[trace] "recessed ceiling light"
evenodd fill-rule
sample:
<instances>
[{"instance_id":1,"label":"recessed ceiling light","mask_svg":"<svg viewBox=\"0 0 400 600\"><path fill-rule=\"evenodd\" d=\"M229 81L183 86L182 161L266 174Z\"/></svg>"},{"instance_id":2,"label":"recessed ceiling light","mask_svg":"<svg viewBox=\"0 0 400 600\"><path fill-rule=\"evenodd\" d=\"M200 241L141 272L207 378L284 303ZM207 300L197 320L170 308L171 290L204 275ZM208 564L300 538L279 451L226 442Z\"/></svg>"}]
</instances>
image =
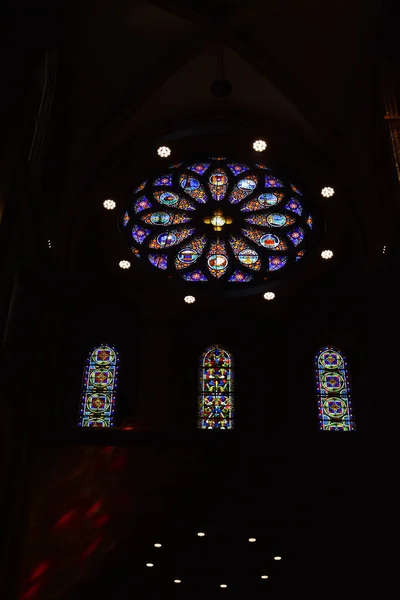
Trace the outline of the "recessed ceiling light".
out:
<instances>
[{"instance_id":1,"label":"recessed ceiling light","mask_svg":"<svg viewBox=\"0 0 400 600\"><path fill-rule=\"evenodd\" d=\"M153 563L146 563L146 567L153 567L154 566Z\"/></svg>"},{"instance_id":2,"label":"recessed ceiling light","mask_svg":"<svg viewBox=\"0 0 400 600\"><path fill-rule=\"evenodd\" d=\"M125 260L123 260L119 262L119 265L121 269L129 269L131 265L129 261Z\"/></svg>"},{"instance_id":3,"label":"recessed ceiling light","mask_svg":"<svg viewBox=\"0 0 400 600\"><path fill-rule=\"evenodd\" d=\"M165 146L162 146L158 148L157 152L160 157L165 158L171 155L171 150L169 147Z\"/></svg>"},{"instance_id":4,"label":"recessed ceiling light","mask_svg":"<svg viewBox=\"0 0 400 600\"><path fill-rule=\"evenodd\" d=\"M184 297L184 301L189 304L191 304L195 302L195 297L190 295Z\"/></svg>"},{"instance_id":5,"label":"recessed ceiling light","mask_svg":"<svg viewBox=\"0 0 400 600\"><path fill-rule=\"evenodd\" d=\"M324 187L321 191L321 195L324 197L328 198L333 196L335 192L333 188L331 187Z\"/></svg>"},{"instance_id":6,"label":"recessed ceiling light","mask_svg":"<svg viewBox=\"0 0 400 600\"><path fill-rule=\"evenodd\" d=\"M159 548L163 547L162 546L162 544L160 543L156 543L155 542L154 547Z\"/></svg>"},{"instance_id":7,"label":"recessed ceiling light","mask_svg":"<svg viewBox=\"0 0 400 600\"><path fill-rule=\"evenodd\" d=\"M174 583L178 584L182 582L181 581L180 579L176 579L175 578Z\"/></svg>"},{"instance_id":8,"label":"recessed ceiling light","mask_svg":"<svg viewBox=\"0 0 400 600\"><path fill-rule=\"evenodd\" d=\"M265 298L263 299L269 300L273 300L275 297L275 293L271 292L266 292L263 297Z\"/></svg>"},{"instance_id":9,"label":"recessed ceiling light","mask_svg":"<svg viewBox=\"0 0 400 600\"><path fill-rule=\"evenodd\" d=\"M247 540L252 543L255 542L256 542L256 538L252 537Z\"/></svg>"},{"instance_id":10,"label":"recessed ceiling light","mask_svg":"<svg viewBox=\"0 0 400 600\"><path fill-rule=\"evenodd\" d=\"M263 575L262 574L261 579L265 580L268 579L268 575Z\"/></svg>"},{"instance_id":11,"label":"recessed ceiling light","mask_svg":"<svg viewBox=\"0 0 400 600\"><path fill-rule=\"evenodd\" d=\"M115 209L116 205L116 203L114 200L110 199L105 199L103 203L104 208L108 209L106 210L111 210Z\"/></svg>"},{"instance_id":12,"label":"recessed ceiling light","mask_svg":"<svg viewBox=\"0 0 400 600\"><path fill-rule=\"evenodd\" d=\"M198 531L197 536L202 537L206 536L205 535L205 533L203 532L199 532Z\"/></svg>"},{"instance_id":13,"label":"recessed ceiling light","mask_svg":"<svg viewBox=\"0 0 400 600\"><path fill-rule=\"evenodd\" d=\"M227 588L227 584L220 584L220 588Z\"/></svg>"},{"instance_id":14,"label":"recessed ceiling light","mask_svg":"<svg viewBox=\"0 0 400 600\"><path fill-rule=\"evenodd\" d=\"M279 561L281 560L281 556L276 556L275 555L274 560Z\"/></svg>"},{"instance_id":15,"label":"recessed ceiling light","mask_svg":"<svg viewBox=\"0 0 400 600\"><path fill-rule=\"evenodd\" d=\"M261 152L265 150L267 146L266 142L263 140L256 140L253 144L253 149L258 152Z\"/></svg>"},{"instance_id":16,"label":"recessed ceiling light","mask_svg":"<svg viewBox=\"0 0 400 600\"><path fill-rule=\"evenodd\" d=\"M331 250L327 249L328 250L323 250L321 253L321 257L324 259L331 259L333 256L333 252Z\"/></svg>"}]
</instances>

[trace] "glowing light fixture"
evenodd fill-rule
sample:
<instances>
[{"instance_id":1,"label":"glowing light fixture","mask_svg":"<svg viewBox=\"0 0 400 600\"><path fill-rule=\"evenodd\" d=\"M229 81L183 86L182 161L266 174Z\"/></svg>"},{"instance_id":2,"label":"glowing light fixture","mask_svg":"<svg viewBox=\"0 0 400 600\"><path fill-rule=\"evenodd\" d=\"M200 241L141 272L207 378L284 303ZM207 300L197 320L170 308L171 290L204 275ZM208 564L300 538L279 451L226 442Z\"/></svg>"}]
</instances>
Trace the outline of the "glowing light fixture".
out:
<instances>
[{"instance_id":1,"label":"glowing light fixture","mask_svg":"<svg viewBox=\"0 0 400 600\"><path fill-rule=\"evenodd\" d=\"M283 558L280 556L276 556L275 555L274 560L279 561Z\"/></svg>"},{"instance_id":2,"label":"glowing light fixture","mask_svg":"<svg viewBox=\"0 0 400 600\"><path fill-rule=\"evenodd\" d=\"M157 153L159 156L163 158L167 158L171 153L171 149L168 147L166 146L162 146L158 148Z\"/></svg>"},{"instance_id":3,"label":"glowing light fixture","mask_svg":"<svg viewBox=\"0 0 400 600\"><path fill-rule=\"evenodd\" d=\"M195 297L190 295L184 297L184 301L189 304L191 304L195 302ZM202 534L197 534L200 535Z\"/></svg>"},{"instance_id":4,"label":"glowing light fixture","mask_svg":"<svg viewBox=\"0 0 400 600\"><path fill-rule=\"evenodd\" d=\"M328 249L329 250L323 250L321 253L321 257L324 259L331 259L333 257L333 253L332 251Z\"/></svg>"},{"instance_id":5,"label":"glowing light fixture","mask_svg":"<svg viewBox=\"0 0 400 600\"><path fill-rule=\"evenodd\" d=\"M333 196L335 192L333 188L331 187L324 187L321 191L321 195L326 198L332 197Z\"/></svg>"},{"instance_id":6,"label":"glowing light fixture","mask_svg":"<svg viewBox=\"0 0 400 600\"><path fill-rule=\"evenodd\" d=\"M275 297L275 293L271 292L266 292L263 297L265 298L263 299L269 300L273 300Z\"/></svg>"},{"instance_id":7,"label":"glowing light fixture","mask_svg":"<svg viewBox=\"0 0 400 600\"><path fill-rule=\"evenodd\" d=\"M197 535L199 537L204 537L205 535L205 533L203 532L198 532Z\"/></svg>"},{"instance_id":8,"label":"glowing light fixture","mask_svg":"<svg viewBox=\"0 0 400 600\"><path fill-rule=\"evenodd\" d=\"M131 265L129 261L125 260L123 260L119 262L119 265L121 269L129 269Z\"/></svg>"},{"instance_id":9,"label":"glowing light fixture","mask_svg":"<svg viewBox=\"0 0 400 600\"><path fill-rule=\"evenodd\" d=\"M155 543L154 546L156 548L161 548L162 546L162 544L160 543Z\"/></svg>"},{"instance_id":10,"label":"glowing light fixture","mask_svg":"<svg viewBox=\"0 0 400 600\"><path fill-rule=\"evenodd\" d=\"M220 584L220 588L227 588L227 584Z\"/></svg>"},{"instance_id":11,"label":"glowing light fixture","mask_svg":"<svg viewBox=\"0 0 400 600\"><path fill-rule=\"evenodd\" d=\"M48 247L51 248L51 241L49 238L48 243Z\"/></svg>"},{"instance_id":12,"label":"glowing light fixture","mask_svg":"<svg viewBox=\"0 0 400 600\"><path fill-rule=\"evenodd\" d=\"M212 224L215 231L221 231L225 224L231 224L233 221L231 217L224 217L222 210L218 209L213 212L213 216L204 217L203 222L207 224Z\"/></svg>"},{"instance_id":13,"label":"glowing light fixture","mask_svg":"<svg viewBox=\"0 0 400 600\"><path fill-rule=\"evenodd\" d=\"M268 575L263 575L262 574L261 579L265 580L268 579Z\"/></svg>"},{"instance_id":14,"label":"glowing light fixture","mask_svg":"<svg viewBox=\"0 0 400 600\"><path fill-rule=\"evenodd\" d=\"M256 140L253 144L253 149L258 152L261 152L265 150L267 146L266 142L263 140Z\"/></svg>"},{"instance_id":15,"label":"glowing light fixture","mask_svg":"<svg viewBox=\"0 0 400 600\"><path fill-rule=\"evenodd\" d=\"M256 538L251 537L251 538L248 539L248 541L252 543L256 542Z\"/></svg>"},{"instance_id":16,"label":"glowing light fixture","mask_svg":"<svg viewBox=\"0 0 400 600\"><path fill-rule=\"evenodd\" d=\"M116 205L116 203L114 200L110 199L105 199L103 203L104 208L108 210L112 210L115 209Z\"/></svg>"},{"instance_id":17,"label":"glowing light fixture","mask_svg":"<svg viewBox=\"0 0 400 600\"><path fill-rule=\"evenodd\" d=\"M176 579L175 578L174 583L178 584L182 582L181 581L180 579Z\"/></svg>"},{"instance_id":18,"label":"glowing light fixture","mask_svg":"<svg viewBox=\"0 0 400 600\"><path fill-rule=\"evenodd\" d=\"M146 563L146 567L153 567L154 566L153 563Z\"/></svg>"}]
</instances>

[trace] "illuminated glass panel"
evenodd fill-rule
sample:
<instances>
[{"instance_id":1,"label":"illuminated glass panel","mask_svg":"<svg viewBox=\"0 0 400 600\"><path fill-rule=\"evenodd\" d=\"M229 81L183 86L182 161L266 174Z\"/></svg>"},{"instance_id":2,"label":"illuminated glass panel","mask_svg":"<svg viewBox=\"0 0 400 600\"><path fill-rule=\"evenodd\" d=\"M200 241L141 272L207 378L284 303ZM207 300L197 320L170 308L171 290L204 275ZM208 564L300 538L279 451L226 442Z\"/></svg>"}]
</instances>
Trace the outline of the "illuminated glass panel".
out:
<instances>
[{"instance_id":1,"label":"illuminated glass panel","mask_svg":"<svg viewBox=\"0 0 400 600\"><path fill-rule=\"evenodd\" d=\"M269 258L269 269L270 271L274 271L284 267L287 261L287 257L285 256L281 257L277 256L272 256L270 257Z\"/></svg>"},{"instance_id":2,"label":"illuminated glass panel","mask_svg":"<svg viewBox=\"0 0 400 600\"><path fill-rule=\"evenodd\" d=\"M165 232L159 234L153 238L149 243L149 248L160 249L167 248L175 245L179 243L191 235L195 232L195 228L184 228L180 229L172 229Z\"/></svg>"},{"instance_id":3,"label":"illuminated glass panel","mask_svg":"<svg viewBox=\"0 0 400 600\"><path fill-rule=\"evenodd\" d=\"M330 346L321 349L315 357L315 374L318 403L319 428L322 430L333 431L350 431L355 430L355 425L350 394L350 383L346 358L340 351Z\"/></svg>"},{"instance_id":4,"label":"illuminated glass panel","mask_svg":"<svg viewBox=\"0 0 400 600\"><path fill-rule=\"evenodd\" d=\"M153 213L147 214L142 217L143 221L149 224L164 226L173 224L177 224L189 222L192 219L186 215L177 213L169 213L162 211L158 211Z\"/></svg>"},{"instance_id":5,"label":"illuminated glass panel","mask_svg":"<svg viewBox=\"0 0 400 600\"><path fill-rule=\"evenodd\" d=\"M312 229L313 223L313 219L311 215L307 218L307 225L308 225L310 229Z\"/></svg>"},{"instance_id":6,"label":"illuminated glass panel","mask_svg":"<svg viewBox=\"0 0 400 600\"><path fill-rule=\"evenodd\" d=\"M158 202L166 206L167 206L183 210L188 210L192 211L196 210L196 205L188 199L184 198L180 198L178 195L168 191L155 191L154 196Z\"/></svg>"},{"instance_id":7,"label":"illuminated glass panel","mask_svg":"<svg viewBox=\"0 0 400 600\"><path fill-rule=\"evenodd\" d=\"M137 193L144 189L147 184L147 181L144 181L143 183L138 186L138 188L133 192L136 193Z\"/></svg>"},{"instance_id":8,"label":"illuminated glass panel","mask_svg":"<svg viewBox=\"0 0 400 600\"><path fill-rule=\"evenodd\" d=\"M229 352L223 348L217 345L213 345L205 350L200 359L199 380L198 423L198 429L232 429L234 424L234 400L233 393L234 371L233 359Z\"/></svg>"},{"instance_id":9,"label":"illuminated glass panel","mask_svg":"<svg viewBox=\"0 0 400 600\"><path fill-rule=\"evenodd\" d=\"M181 248L178 252L175 259L175 265L176 269L180 269L185 268L195 263L201 255L203 251L207 241L206 235L202 235L195 238L188 244Z\"/></svg>"},{"instance_id":10,"label":"illuminated glass panel","mask_svg":"<svg viewBox=\"0 0 400 600\"><path fill-rule=\"evenodd\" d=\"M191 273L185 274L182 275L182 278L187 281L193 281L191 282L202 281L208 281L208 280L200 270L196 270Z\"/></svg>"},{"instance_id":11,"label":"illuminated glass panel","mask_svg":"<svg viewBox=\"0 0 400 600\"><path fill-rule=\"evenodd\" d=\"M191 170L201 175L203 175L209 167L211 165L208 163L197 163L189 167Z\"/></svg>"},{"instance_id":12,"label":"illuminated glass panel","mask_svg":"<svg viewBox=\"0 0 400 600\"><path fill-rule=\"evenodd\" d=\"M212 172L209 178L209 186L213 199L217 201L221 201L225 196L227 188L228 181L228 177L223 169L217 169Z\"/></svg>"},{"instance_id":13,"label":"illuminated glass panel","mask_svg":"<svg viewBox=\"0 0 400 600\"><path fill-rule=\"evenodd\" d=\"M149 260L152 265L159 268L163 270L166 270L168 265L167 266L167 262L168 258L167 255L149 254L148 257Z\"/></svg>"},{"instance_id":14,"label":"illuminated glass panel","mask_svg":"<svg viewBox=\"0 0 400 600\"><path fill-rule=\"evenodd\" d=\"M114 347L102 344L89 353L86 363L83 381L81 401L81 406L79 416L78 425L82 427L112 427L114 418L118 373L119 356Z\"/></svg>"},{"instance_id":15,"label":"illuminated glass panel","mask_svg":"<svg viewBox=\"0 0 400 600\"><path fill-rule=\"evenodd\" d=\"M259 245L269 249L279 251L287 250L287 244L276 235L270 233L266 233L260 230L253 228L246 228L241 230L241 233L247 237L251 240Z\"/></svg>"},{"instance_id":16,"label":"illuminated glass panel","mask_svg":"<svg viewBox=\"0 0 400 600\"><path fill-rule=\"evenodd\" d=\"M291 185L292 191L296 193L300 196L302 196L302 193L301 192L297 187L292 184Z\"/></svg>"},{"instance_id":17,"label":"illuminated glass panel","mask_svg":"<svg viewBox=\"0 0 400 600\"><path fill-rule=\"evenodd\" d=\"M198 180L190 175L186 174L182 174L179 179L179 182L184 191L188 194L198 202L203 204L207 202L208 198L205 190Z\"/></svg>"},{"instance_id":18,"label":"illuminated glass panel","mask_svg":"<svg viewBox=\"0 0 400 600\"><path fill-rule=\"evenodd\" d=\"M207 256L207 264L211 274L216 278L220 278L225 272L228 266L229 261L227 253L224 242L219 240L212 240L210 243L210 247Z\"/></svg>"},{"instance_id":19,"label":"illuminated glass panel","mask_svg":"<svg viewBox=\"0 0 400 600\"><path fill-rule=\"evenodd\" d=\"M128 213L127 210L124 214L123 221L123 226L126 227L130 220L130 218Z\"/></svg>"},{"instance_id":20,"label":"illuminated glass panel","mask_svg":"<svg viewBox=\"0 0 400 600\"><path fill-rule=\"evenodd\" d=\"M156 179L153 183L154 186L172 186L172 174L167 174Z\"/></svg>"},{"instance_id":21,"label":"illuminated glass panel","mask_svg":"<svg viewBox=\"0 0 400 600\"><path fill-rule=\"evenodd\" d=\"M146 237L150 234L150 230L141 227L137 225L134 225L132 229L132 236L137 243L142 244Z\"/></svg>"},{"instance_id":22,"label":"illuminated glass panel","mask_svg":"<svg viewBox=\"0 0 400 600\"><path fill-rule=\"evenodd\" d=\"M137 258L141 258L140 255L139 250L136 248L132 246L131 245L130 249L133 255Z\"/></svg>"},{"instance_id":23,"label":"illuminated glass panel","mask_svg":"<svg viewBox=\"0 0 400 600\"><path fill-rule=\"evenodd\" d=\"M237 259L245 266L250 269L255 270L259 270L261 267L261 260L257 252L251 248L240 238L232 236L229 241L233 251Z\"/></svg>"},{"instance_id":24,"label":"illuminated glass panel","mask_svg":"<svg viewBox=\"0 0 400 600\"><path fill-rule=\"evenodd\" d=\"M270 187L274 188L279 187L284 187L282 182L280 179L273 177L269 175L266 175L265 178L265 187Z\"/></svg>"},{"instance_id":25,"label":"illuminated glass panel","mask_svg":"<svg viewBox=\"0 0 400 600\"><path fill-rule=\"evenodd\" d=\"M136 202L134 206L134 210L136 214L142 211L152 207L152 205L149 201L145 196L141 196Z\"/></svg>"},{"instance_id":26,"label":"illuminated glass panel","mask_svg":"<svg viewBox=\"0 0 400 600\"><path fill-rule=\"evenodd\" d=\"M228 281L231 282L238 282L240 283L245 282L249 282L253 279L253 275L241 272L240 270L235 270L233 274L229 277Z\"/></svg>"},{"instance_id":27,"label":"illuminated glass panel","mask_svg":"<svg viewBox=\"0 0 400 600\"><path fill-rule=\"evenodd\" d=\"M256 175L250 174L248 177L240 180L236 183L229 197L229 202L233 204L238 203L251 193L252 193L257 186L257 179Z\"/></svg>"},{"instance_id":28,"label":"illuminated glass panel","mask_svg":"<svg viewBox=\"0 0 400 600\"><path fill-rule=\"evenodd\" d=\"M302 207L301 203L297 200L293 198L291 198L284 208L301 216L302 212Z\"/></svg>"},{"instance_id":29,"label":"illuminated glass panel","mask_svg":"<svg viewBox=\"0 0 400 600\"><path fill-rule=\"evenodd\" d=\"M302 241L304 238L304 230L300 227L299 227L289 232L287 232L287 236L290 238L294 245L295 246L299 245Z\"/></svg>"},{"instance_id":30,"label":"illuminated glass panel","mask_svg":"<svg viewBox=\"0 0 400 600\"><path fill-rule=\"evenodd\" d=\"M261 226L266 226L283 227L295 223L295 218L278 213L262 213L264 214L252 215L244 220L249 223Z\"/></svg>"},{"instance_id":31,"label":"illuminated glass panel","mask_svg":"<svg viewBox=\"0 0 400 600\"><path fill-rule=\"evenodd\" d=\"M296 262L300 260L304 255L305 254L305 250L303 250L299 251L296 255Z\"/></svg>"},{"instance_id":32,"label":"illuminated glass panel","mask_svg":"<svg viewBox=\"0 0 400 600\"><path fill-rule=\"evenodd\" d=\"M242 164L235 163L231 163L227 165L234 175L237 175L245 172L249 170L250 169L246 166Z\"/></svg>"},{"instance_id":33,"label":"illuminated glass panel","mask_svg":"<svg viewBox=\"0 0 400 600\"><path fill-rule=\"evenodd\" d=\"M241 211L245 212L256 211L268 208L277 204L282 200L284 196L283 193L262 193L257 199L253 199L244 204L241 208Z\"/></svg>"}]
</instances>

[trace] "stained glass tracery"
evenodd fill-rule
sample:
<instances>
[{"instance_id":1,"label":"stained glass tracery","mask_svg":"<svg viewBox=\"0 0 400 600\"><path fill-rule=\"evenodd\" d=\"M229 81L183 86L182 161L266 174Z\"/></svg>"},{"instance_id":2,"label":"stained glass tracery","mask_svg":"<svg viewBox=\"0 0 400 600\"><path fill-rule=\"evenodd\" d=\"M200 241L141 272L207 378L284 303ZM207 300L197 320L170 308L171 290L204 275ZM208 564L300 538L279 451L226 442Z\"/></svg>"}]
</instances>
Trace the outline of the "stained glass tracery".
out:
<instances>
[{"instance_id":1,"label":"stained glass tracery","mask_svg":"<svg viewBox=\"0 0 400 600\"><path fill-rule=\"evenodd\" d=\"M104 345L100 345L92 350L87 357L82 388L81 405L79 416L78 425L82 427L94 427L98 428L107 427L112 427L114 424L114 418L117 386L118 378L118 369L119 357L117 351L112 346Z\"/></svg>"},{"instance_id":2,"label":"stained glass tracery","mask_svg":"<svg viewBox=\"0 0 400 600\"><path fill-rule=\"evenodd\" d=\"M234 399L233 394L234 370L233 360L231 354L225 349L218 345L213 345L206 349L200 358L199 381L198 418L198 428L203 429L232 429L234 424Z\"/></svg>"},{"instance_id":3,"label":"stained glass tracery","mask_svg":"<svg viewBox=\"0 0 400 600\"><path fill-rule=\"evenodd\" d=\"M236 283L251 284L264 283L266 272L272 278L289 263L296 263L304 254L305 242L312 225L312 217L306 209L307 204L296 186L276 176L270 168L260 164L251 166L225 158L208 158L204 160L178 163L169 167L168 172L141 184L126 211L121 217L122 227L127 232L132 253L137 257L147 258L147 262L170 276L176 275L188 282L207 282L211 285L227 283L227 287L232 288Z\"/></svg>"},{"instance_id":4,"label":"stained glass tracery","mask_svg":"<svg viewBox=\"0 0 400 600\"><path fill-rule=\"evenodd\" d=\"M341 351L331 346L328 346L321 349L315 357L315 372L316 388L318 400L318 409L319 427L322 430L333 431L350 431L355 430L355 425L350 394L350 382L346 358Z\"/></svg>"}]
</instances>

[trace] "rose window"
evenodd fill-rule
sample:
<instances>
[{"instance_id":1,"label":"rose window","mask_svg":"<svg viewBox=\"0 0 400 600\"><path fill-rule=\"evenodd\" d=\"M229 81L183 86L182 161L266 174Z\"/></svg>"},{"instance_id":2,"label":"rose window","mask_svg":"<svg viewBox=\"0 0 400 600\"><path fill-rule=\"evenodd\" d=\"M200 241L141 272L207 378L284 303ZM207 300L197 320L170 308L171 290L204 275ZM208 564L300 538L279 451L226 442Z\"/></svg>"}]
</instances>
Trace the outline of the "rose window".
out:
<instances>
[{"instance_id":1,"label":"rose window","mask_svg":"<svg viewBox=\"0 0 400 600\"><path fill-rule=\"evenodd\" d=\"M227 159L211 159L193 163L182 163L172 166L155 179L143 182L135 191L130 205L123 217L123 230L134 256L146 260L155 268L189 282L227 283L228 285L258 283L274 277L304 256L308 234L314 222L306 208L300 189L278 177L266 166L260 164L249 166Z\"/></svg>"}]
</instances>

